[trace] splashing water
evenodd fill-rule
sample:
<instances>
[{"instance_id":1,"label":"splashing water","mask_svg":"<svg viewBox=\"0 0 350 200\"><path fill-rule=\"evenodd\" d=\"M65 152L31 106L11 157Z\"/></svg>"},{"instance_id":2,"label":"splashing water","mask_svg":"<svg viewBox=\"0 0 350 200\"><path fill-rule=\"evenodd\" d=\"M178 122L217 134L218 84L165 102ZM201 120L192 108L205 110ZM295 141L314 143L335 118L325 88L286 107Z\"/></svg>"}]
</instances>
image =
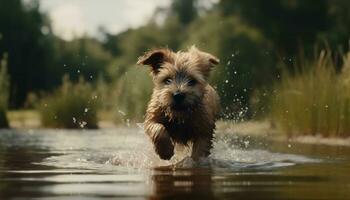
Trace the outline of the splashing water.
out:
<instances>
[{"instance_id":1,"label":"splashing water","mask_svg":"<svg viewBox=\"0 0 350 200\"><path fill-rule=\"evenodd\" d=\"M133 128L126 128L91 131L87 130L83 131L61 131L55 134L49 133L53 130L47 130L42 135L43 137L38 136L55 149L54 153L59 154L46 158L41 164L59 167L69 168L98 169L111 170L115 168L129 170L143 170L162 166L180 168L190 168L194 167L211 168L223 168L233 170L268 169L295 165L299 163L306 163L319 162L319 160L314 159L303 156L290 154L274 153L267 150L255 149L247 149L246 147L250 146L249 140L242 140L242 145L238 145L231 141L234 135L228 134L218 133L214 140L211 155L196 162L190 158L191 147L176 146L175 151L176 152L172 159L168 161L162 160L155 154L151 142L142 129L142 125L138 124L139 127ZM34 135L41 135L37 133Z\"/></svg>"},{"instance_id":2,"label":"splashing water","mask_svg":"<svg viewBox=\"0 0 350 200\"><path fill-rule=\"evenodd\" d=\"M169 161L160 160L155 154L149 140L148 143L141 152L137 149L125 152L121 152L117 153L110 159L106 163L124 167L143 168L149 168L161 166L166 166L178 168L190 168L194 167L215 168L224 168L233 170L268 169L279 167L283 167L295 165L301 163L308 163L319 162L319 160L297 155L289 154L275 153L265 150L251 150L241 149L232 145L222 137L217 137L214 141L213 149L211 151L211 155L207 158L203 158L198 161L195 161L190 157L191 147L177 147L173 158ZM243 142L247 143L250 141L245 141Z\"/></svg>"}]
</instances>

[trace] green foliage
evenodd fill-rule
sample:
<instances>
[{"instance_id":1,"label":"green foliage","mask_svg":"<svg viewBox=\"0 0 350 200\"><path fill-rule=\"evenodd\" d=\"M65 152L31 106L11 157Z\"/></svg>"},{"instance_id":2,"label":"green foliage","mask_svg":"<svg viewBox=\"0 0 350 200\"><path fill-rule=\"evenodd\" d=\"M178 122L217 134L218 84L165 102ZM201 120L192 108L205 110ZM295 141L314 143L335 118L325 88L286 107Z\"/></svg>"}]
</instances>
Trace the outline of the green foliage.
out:
<instances>
[{"instance_id":1,"label":"green foliage","mask_svg":"<svg viewBox=\"0 0 350 200\"><path fill-rule=\"evenodd\" d=\"M207 5L214 1L200 0L172 0L169 7L156 9L152 19L143 26L113 35L105 32L103 41L87 37L77 38L71 41L64 41L53 35L47 16L38 9L40 1L2 0L0 4L0 55L8 51L8 69L10 77L10 104L13 109L23 107L26 98L31 106L42 91L47 92L59 86L63 75L67 73L73 82L78 82L81 75L88 82L98 87L104 102L103 108L125 110L126 117L140 119L147 101L143 96L150 93L152 87L144 69L135 68L134 65L138 57L148 50L160 47L168 47L176 51L194 44L202 49L215 55L221 60L221 64L215 68L210 81L217 89L220 95L225 118L234 118L244 112L245 117L253 117L252 108L260 109L266 107L266 96L261 96L275 81L280 73L277 63L281 60L290 68L299 51L303 50L307 60L312 57L314 45L324 40L329 42L329 47L333 50L339 46L345 52L350 33L349 1L341 0L321 0L317 2L298 0L268 0L264 1L242 0L220 0L211 7ZM130 106L127 99L135 98L131 95L136 95L135 106ZM117 95L109 95L109 92L116 90ZM141 83L146 80L146 84Z\"/></svg>"},{"instance_id":2,"label":"green foliage","mask_svg":"<svg viewBox=\"0 0 350 200\"><path fill-rule=\"evenodd\" d=\"M81 77L82 77L89 82L93 82L97 80L97 76L101 75L108 80L109 77L107 73L107 67L111 59L110 53L103 48L100 42L95 39L88 38L84 37L69 42L57 39L55 41L56 60L57 66L52 69L52 73L56 73L55 77L56 81L55 85L58 85L57 81L61 79L64 74L68 74L71 80L76 81Z\"/></svg>"},{"instance_id":3,"label":"green foliage","mask_svg":"<svg viewBox=\"0 0 350 200\"><path fill-rule=\"evenodd\" d=\"M9 86L9 78L7 72L7 55L5 54L3 59L1 60L0 61L0 128L8 128L9 125L6 114L8 104Z\"/></svg>"},{"instance_id":4,"label":"green foliage","mask_svg":"<svg viewBox=\"0 0 350 200\"><path fill-rule=\"evenodd\" d=\"M186 25L193 21L198 15L198 10L196 7L197 0L174 0L172 3L171 7L171 11L170 9L172 15L176 16L180 23Z\"/></svg>"},{"instance_id":5,"label":"green foliage","mask_svg":"<svg viewBox=\"0 0 350 200\"><path fill-rule=\"evenodd\" d=\"M219 8L225 16L235 15L240 17L246 24L256 27L261 31L263 35L273 42L275 48L286 56L291 56L295 55L302 44L303 48L312 51L313 46L318 37L318 34L326 30L330 27L328 9L329 4L335 4L333 1L327 2L327 0L319 0L316 5L313 1L295 0L291 1L279 0L280 1L272 0L259 1L247 0L237 0L233 1L227 0L222 0L219 4Z\"/></svg>"},{"instance_id":6,"label":"green foliage","mask_svg":"<svg viewBox=\"0 0 350 200\"><path fill-rule=\"evenodd\" d=\"M8 72L11 78L10 81L10 106L17 107L22 105L26 97L27 92L33 90L47 89L48 84L46 84L52 74L48 74L48 67L53 58L52 51L51 34L49 24L48 24L44 15L40 13L38 1L26 1L26 3L20 0L2 1L0 3L0 55L4 55L5 51L8 55Z\"/></svg>"},{"instance_id":7,"label":"green foliage","mask_svg":"<svg viewBox=\"0 0 350 200\"><path fill-rule=\"evenodd\" d=\"M42 125L46 127L65 128L97 128L97 112L99 108L99 102L97 93L94 93L92 86L81 78L78 83L74 84L68 79L68 75L63 78L63 82L62 86L51 95L43 99L40 106L41 117Z\"/></svg>"},{"instance_id":8,"label":"green foliage","mask_svg":"<svg viewBox=\"0 0 350 200\"><path fill-rule=\"evenodd\" d=\"M221 98L221 101L225 117L230 118L234 118L242 112L242 109L247 110L249 106L249 99L254 89L269 84L268 80L273 78L277 70L271 67L273 58L270 54L271 49L266 39L262 36L258 30L241 23L239 19L233 16L225 17L214 13L206 16L192 24L189 31L191 33L185 45L196 44L203 49L216 55L220 58L221 64L214 69L211 81L216 86Z\"/></svg>"},{"instance_id":9,"label":"green foliage","mask_svg":"<svg viewBox=\"0 0 350 200\"><path fill-rule=\"evenodd\" d=\"M151 78L149 74L149 70L145 67L141 67L131 66L125 73L115 84L116 86L114 97L115 101L114 100L116 111L116 122L128 122L129 120L142 121L144 113L145 113L147 104L150 98L152 90L152 85Z\"/></svg>"},{"instance_id":10,"label":"green foliage","mask_svg":"<svg viewBox=\"0 0 350 200\"><path fill-rule=\"evenodd\" d=\"M302 135L313 135L320 134L324 136L349 136L350 130L350 69L350 53L345 56L343 70L341 74L335 73L335 64L332 60L330 52L322 51L318 59L312 62L302 61L298 67L295 75L284 71L281 82L275 89L271 107L271 117L289 136Z\"/></svg>"}]
</instances>

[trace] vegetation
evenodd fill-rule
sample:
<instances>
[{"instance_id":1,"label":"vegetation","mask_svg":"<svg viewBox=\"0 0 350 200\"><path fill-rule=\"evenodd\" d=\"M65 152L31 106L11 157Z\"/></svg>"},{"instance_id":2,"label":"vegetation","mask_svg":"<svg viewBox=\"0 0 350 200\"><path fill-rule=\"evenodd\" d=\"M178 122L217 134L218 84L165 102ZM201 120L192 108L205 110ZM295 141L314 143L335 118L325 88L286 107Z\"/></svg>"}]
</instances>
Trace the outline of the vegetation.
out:
<instances>
[{"instance_id":1,"label":"vegetation","mask_svg":"<svg viewBox=\"0 0 350 200\"><path fill-rule=\"evenodd\" d=\"M346 113L335 108L346 104L346 91L335 96L335 91L340 90L345 79L341 67L340 56L324 54L317 62L306 62L313 59L315 45L323 44L327 41L328 48L333 51L349 52L350 22L350 1L342 0L320 0L316 3L302 0L287 1L283 0L249 1L245 0L220 0L215 3L205 0L172 0L168 7L158 8L151 19L142 26L114 34L108 32L101 28L100 38L92 38L88 35L68 41L59 38L52 32L50 21L46 13L42 13L39 8L40 1L0 0L0 59L8 52L8 71L9 79L8 100L3 104L11 109L32 109L35 102L42 102L40 109L44 126L79 128L82 121L86 121L90 127L97 127L96 113L98 109L114 113L116 122L141 121L152 87L147 69L135 66L136 58L148 50L159 47L168 47L176 51L194 44L220 58L221 64L215 67L210 81L217 89L221 98L224 119L250 119L257 116L262 117L271 109L273 118L291 134L298 132L329 135L338 135L345 134L347 128L340 124ZM310 102L315 104L306 115L313 125L307 121L294 122L289 118L300 113L300 108L286 102L290 98L289 89L307 94ZM304 54L303 63L298 64L298 71L293 70L299 54ZM270 102L268 92L274 87L276 98ZM325 116L328 112L330 120L328 124L319 115ZM98 102L92 102L91 97L98 93ZM80 115L86 107L92 107L87 114ZM326 81L337 84L338 89L329 89L335 84L328 85ZM310 94L305 91L310 90L322 87L322 91L316 90ZM61 81L64 74L69 74L69 80ZM324 81L314 86L316 82L307 82L310 77L314 81ZM297 129L295 124L302 123L304 128ZM327 110L319 108L324 104L328 105ZM322 96L334 94L330 99ZM289 114L283 113L287 108ZM285 66L281 69L280 62ZM332 127L338 127L336 132Z\"/></svg>"},{"instance_id":2,"label":"vegetation","mask_svg":"<svg viewBox=\"0 0 350 200\"><path fill-rule=\"evenodd\" d=\"M115 97L116 101L114 101L116 110L115 114L116 118L115 117L116 122L127 122L131 120L138 121L138 122L142 121L147 104L147 103L150 98L152 90L152 84L148 69L146 68L138 68L134 67L129 69L122 78L116 82L116 88Z\"/></svg>"},{"instance_id":3,"label":"vegetation","mask_svg":"<svg viewBox=\"0 0 350 200\"><path fill-rule=\"evenodd\" d=\"M281 82L277 84L274 92L271 109L272 120L278 124L289 136L304 135L320 135L328 137L331 136L349 136L350 130L350 52L344 56L343 65L342 69L340 73L336 73L336 65L332 58L331 51L322 51L318 58L311 62L304 61L299 63L296 67L297 71L293 74L284 71Z\"/></svg>"},{"instance_id":4,"label":"vegetation","mask_svg":"<svg viewBox=\"0 0 350 200\"><path fill-rule=\"evenodd\" d=\"M86 82L81 78L77 84L73 84L66 75L63 80L62 86L51 95L43 99L41 104L39 108L41 112L41 119L43 127L68 128L97 128L97 112L99 108L99 104L98 95L94 93L90 84Z\"/></svg>"},{"instance_id":5,"label":"vegetation","mask_svg":"<svg viewBox=\"0 0 350 200\"><path fill-rule=\"evenodd\" d=\"M0 60L0 128L8 128L9 125L6 114L8 102L9 80L7 72L7 59L6 54L2 60Z\"/></svg>"}]
</instances>

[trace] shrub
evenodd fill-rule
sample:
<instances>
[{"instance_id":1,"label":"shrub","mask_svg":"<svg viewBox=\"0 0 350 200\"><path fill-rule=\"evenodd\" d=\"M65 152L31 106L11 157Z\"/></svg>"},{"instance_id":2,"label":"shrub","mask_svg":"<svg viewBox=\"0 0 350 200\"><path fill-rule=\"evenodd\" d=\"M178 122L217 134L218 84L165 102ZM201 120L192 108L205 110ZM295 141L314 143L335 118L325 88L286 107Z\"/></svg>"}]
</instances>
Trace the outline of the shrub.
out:
<instances>
[{"instance_id":1,"label":"shrub","mask_svg":"<svg viewBox=\"0 0 350 200\"><path fill-rule=\"evenodd\" d=\"M86 83L81 77L78 83L74 84L70 81L69 82L68 76L64 76L62 86L51 95L43 99L39 109L40 109L42 125L45 127L66 128L97 128L97 113L99 106L99 102L97 94L93 92L92 87L89 83Z\"/></svg>"},{"instance_id":2,"label":"shrub","mask_svg":"<svg viewBox=\"0 0 350 200\"><path fill-rule=\"evenodd\" d=\"M7 107L8 103L9 89L9 78L7 72L7 55L5 54L3 59L1 60L0 61L0 128L8 128L9 126L8 120L6 114Z\"/></svg>"},{"instance_id":3,"label":"shrub","mask_svg":"<svg viewBox=\"0 0 350 200\"><path fill-rule=\"evenodd\" d=\"M115 100L114 100L116 107L116 114L115 121L118 123L123 122L127 122L131 119L135 121L139 121L142 120L149 100L152 92L152 84L148 69L145 67L138 67L134 66L129 68L121 78L116 81Z\"/></svg>"},{"instance_id":4,"label":"shrub","mask_svg":"<svg viewBox=\"0 0 350 200\"><path fill-rule=\"evenodd\" d=\"M310 62L304 61L299 67L297 71L294 75L285 71L282 75L281 83L275 88L271 108L271 117L289 136L302 135L313 135L320 134L323 136L350 136L350 58L350 51L344 58L344 64L341 72L337 74L334 61L332 60L331 53L323 50L317 60Z\"/></svg>"}]
</instances>

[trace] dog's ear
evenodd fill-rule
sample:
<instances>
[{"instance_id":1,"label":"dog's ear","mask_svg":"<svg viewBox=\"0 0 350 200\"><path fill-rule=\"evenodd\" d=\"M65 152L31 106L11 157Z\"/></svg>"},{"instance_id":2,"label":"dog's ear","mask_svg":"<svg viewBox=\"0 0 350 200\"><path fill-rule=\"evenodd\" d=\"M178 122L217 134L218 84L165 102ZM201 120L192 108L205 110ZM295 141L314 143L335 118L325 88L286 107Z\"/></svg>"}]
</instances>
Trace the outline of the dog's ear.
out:
<instances>
[{"instance_id":1,"label":"dog's ear","mask_svg":"<svg viewBox=\"0 0 350 200\"><path fill-rule=\"evenodd\" d=\"M158 73L161 66L164 62L170 62L172 58L172 51L168 49L159 49L155 50L147 52L142 56L138 58L138 60L137 64L140 65L146 65L151 66L152 70L152 71L154 74Z\"/></svg>"},{"instance_id":2,"label":"dog's ear","mask_svg":"<svg viewBox=\"0 0 350 200\"><path fill-rule=\"evenodd\" d=\"M193 45L189 48L189 52L194 53L192 54L196 54L202 58L200 59L203 59L208 63L210 67L212 67L220 63L219 59L211 54L206 52L204 52L200 50Z\"/></svg>"},{"instance_id":3,"label":"dog's ear","mask_svg":"<svg viewBox=\"0 0 350 200\"><path fill-rule=\"evenodd\" d=\"M211 54L207 53L206 52L207 55L205 56L207 56L209 61L211 65L212 66L216 65L220 63L220 60L216 57Z\"/></svg>"},{"instance_id":4,"label":"dog's ear","mask_svg":"<svg viewBox=\"0 0 350 200\"><path fill-rule=\"evenodd\" d=\"M220 63L219 59L211 54L206 52L204 52L198 49L194 46L191 46L188 51L192 54L196 56L200 61L201 65L200 64L201 70L205 76L209 76L209 74L212 68L213 67L218 64Z\"/></svg>"}]
</instances>

